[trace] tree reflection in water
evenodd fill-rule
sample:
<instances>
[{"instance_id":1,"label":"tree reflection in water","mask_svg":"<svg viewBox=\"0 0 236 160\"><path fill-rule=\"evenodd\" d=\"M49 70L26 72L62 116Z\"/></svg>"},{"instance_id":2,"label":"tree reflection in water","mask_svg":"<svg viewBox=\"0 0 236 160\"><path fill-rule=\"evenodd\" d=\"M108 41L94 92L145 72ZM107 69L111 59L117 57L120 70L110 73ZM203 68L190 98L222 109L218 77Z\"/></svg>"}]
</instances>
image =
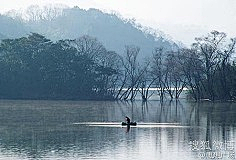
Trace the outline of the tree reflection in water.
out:
<instances>
[{"instance_id":1,"label":"tree reflection in water","mask_svg":"<svg viewBox=\"0 0 236 160\"><path fill-rule=\"evenodd\" d=\"M165 101L161 104L160 101L149 101L145 103L141 101L129 102L117 102L61 101L0 101L0 159L54 159L59 158L64 159L71 158L69 159L87 158L92 159L96 158L109 159L123 159L122 155L132 155L131 158L144 159L148 149L149 159L168 159L172 155L178 158L187 159L194 159L198 158L198 152L189 150L189 142L194 140L199 141L209 141L210 147L214 147L214 142L236 141L236 108L234 103L212 103L206 102L198 103L182 101ZM149 123L164 124L166 125L146 128L138 127L125 128L125 132L121 126L111 127L89 127L85 125L74 125L75 122L112 122L120 123L126 115L134 121L141 123ZM181 152L181 157L175 153Z\"/></svg>"}]
</instances>

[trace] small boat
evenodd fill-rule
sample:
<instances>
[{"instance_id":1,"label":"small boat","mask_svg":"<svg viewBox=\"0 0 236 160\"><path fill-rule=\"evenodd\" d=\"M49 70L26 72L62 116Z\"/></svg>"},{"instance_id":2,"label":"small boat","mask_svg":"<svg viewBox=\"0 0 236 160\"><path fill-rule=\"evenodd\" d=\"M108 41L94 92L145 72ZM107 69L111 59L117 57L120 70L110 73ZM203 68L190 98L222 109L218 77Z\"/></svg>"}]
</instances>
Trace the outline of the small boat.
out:
<instances>
[{"instance_id":1,"label":"small boat","mask_svg":"<svg viewBox=\"0 0 236 160\"><path fill-rule=\"evenodd\" d=\"M126 123L128 122L122 122L121 125L124 126L125 125L130 126L128 125L132 126L136 126L138 124L135 122Z\"/></svg>"}]
</instances>

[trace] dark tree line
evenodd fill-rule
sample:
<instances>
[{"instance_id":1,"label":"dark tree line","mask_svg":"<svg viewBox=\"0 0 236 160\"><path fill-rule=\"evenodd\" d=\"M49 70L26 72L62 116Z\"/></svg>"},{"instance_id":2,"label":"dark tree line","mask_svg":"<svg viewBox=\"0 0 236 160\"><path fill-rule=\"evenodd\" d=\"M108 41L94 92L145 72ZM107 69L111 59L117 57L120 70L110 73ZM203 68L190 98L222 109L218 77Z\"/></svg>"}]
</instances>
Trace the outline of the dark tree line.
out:
<instances>
[{"instance_id":1,"label":"dark tree line","mask_svg":"<svg viewBox=\"0 0 236 160\"><path fill-rule=\"evenodd\" d=\"M213 100L236 100L236 66L233 60L232 56L235 52L236 39L228 40L225 33L214 31L205 36L197 39L191 48L181 48L177 50L167 50L164 48L154 48L152 57L141 62L138 56L141 48L134 46L125 46L125 56L120 56L116 53L112 51L108 51L97 39L87 36L83 36L77 39L71 40L67 39L54 42L39 34L33 33L25 37L2 40L0 46L0 98L35 99L91 99L102 100L106 99L121 100L135 100L138 94L145 101L154 95L158 96L162 101L165 98L178 99L185 88L187 88L190 97L196 100L206 99Z\"/></svg>"},{"instance_id":2,"label":"dark tree line","mask_svg":"<svg viewBox=\"0 0 236 160\"><path fill-rule=\"evenodd\" d=\"M112 52L107 51L101 43L91 37L85 36L75 40L61 40L57 42L53 42L41 35L33 33L27 37L25 37L14 39L8 39L2 40L0 47L0 71L1 75L0 80L0 98L7 98L52 99L111 99L116 86L115 82L119 73L118 72L119 67L114 62L120 59L118 55Z\"/></svg>"}]
</instances>

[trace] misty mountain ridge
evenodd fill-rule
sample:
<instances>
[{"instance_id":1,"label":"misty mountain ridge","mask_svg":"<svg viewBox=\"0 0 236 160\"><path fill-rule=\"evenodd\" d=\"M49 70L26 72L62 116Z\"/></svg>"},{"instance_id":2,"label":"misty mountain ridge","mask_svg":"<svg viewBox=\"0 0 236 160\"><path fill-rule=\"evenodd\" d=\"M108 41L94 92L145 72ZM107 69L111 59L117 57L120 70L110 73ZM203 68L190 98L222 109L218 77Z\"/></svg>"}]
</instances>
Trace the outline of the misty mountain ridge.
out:
<instances>
[{"instance_id":1,"label":"misty mountain ridge","mask_svg":"<svg viewBox=\"0 0 236 160\"><path fill-rule=\"evenodd\" d=\"M178 49L178 45L162 32L151 28L145 27L136 23L134 19L125 19L118 15L113 13L105 13L97 9L93 9L85 10L78 7L70 8L63 6L54 6L41 8L38 6L30 6L25 13L14 11L8 12L8 14L0 16L0 39L7 38L13 38L21 36L34 32L41 34L55 41L62 39L75 39L84 35L88 35L97 38L107 49L115 51L120 55L124 55L124 49L126 45L134 45L140 47L140 57L151 56L154 48L158 47L162 47L168 50ZM24 17L28 17L25 20Z\"/></svg>"}]
</instances>

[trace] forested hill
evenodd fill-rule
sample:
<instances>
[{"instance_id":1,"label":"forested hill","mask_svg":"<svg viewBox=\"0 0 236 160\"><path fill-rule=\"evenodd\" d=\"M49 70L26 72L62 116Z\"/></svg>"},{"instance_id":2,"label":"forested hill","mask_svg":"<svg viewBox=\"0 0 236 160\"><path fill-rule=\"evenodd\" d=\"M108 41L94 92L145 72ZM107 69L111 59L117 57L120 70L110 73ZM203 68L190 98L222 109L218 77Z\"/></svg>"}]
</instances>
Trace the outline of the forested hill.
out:
<instances>
[{"instance_id":1,"label":"forested hill","mask_svg":"<svg viewBox=\"0 0 236 160\"><path fill-rule=\"evenodd\" d=\"M152 54L153 49L156 47L162 47L168 50L175 48L178 46L173 42L164 38L166 36L159 36L164 34L160 32L154 32L149 29L145 29L145 27L138 25L132 20L125 20L113 14L104 13L96 9L83 10L77 7L71 8L67 8L63 9L60 13L52 10L51 11L42 9L35 7L30 7L31 11L27 11L28 15L27 14L28 19L27 21L21 20L27 33L33 32L45 35L47 37L53 40L66 39L75 39L79 37L84 35L88 35L96 38L103 43L103 44L107 49L116 51L120 55L124 54L125 45L135 45L141 48L140 53L141 57L145 57ZM14 34L17 36L22 32L20 27L20 31L16 33L9 30L11 32L9 33L5 30L0 30L0 33L7 36ZM9 24L9 26L14 28L19 22Z\"/></svg>"}]
</instances>

